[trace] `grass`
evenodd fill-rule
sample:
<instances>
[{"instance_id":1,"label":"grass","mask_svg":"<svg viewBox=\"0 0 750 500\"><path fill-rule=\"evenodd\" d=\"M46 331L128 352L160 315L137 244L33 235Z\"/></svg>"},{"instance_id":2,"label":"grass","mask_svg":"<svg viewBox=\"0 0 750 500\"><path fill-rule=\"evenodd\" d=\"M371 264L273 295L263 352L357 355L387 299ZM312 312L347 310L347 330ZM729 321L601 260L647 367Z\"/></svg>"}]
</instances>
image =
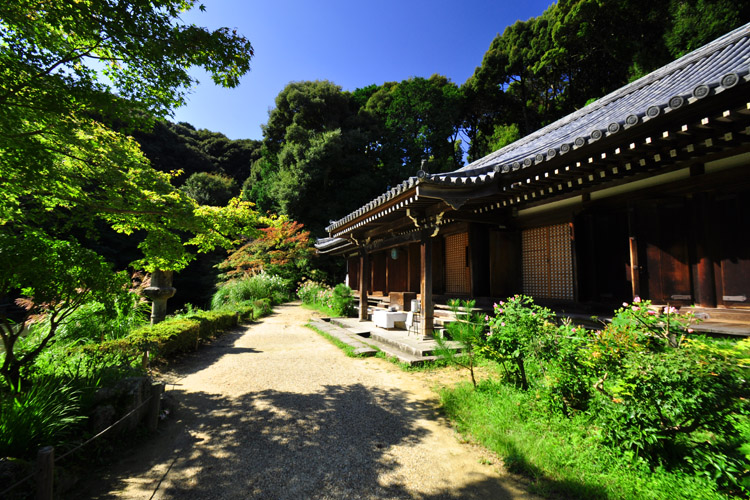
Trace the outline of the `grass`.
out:
<instances>
[{"instance_id":1,"label":"grass","mask_svg":"<svg viewBox=\"0 0 750 500\"><path fill-rule=\"evenodd\" d=\"M412 365L399 361L397 357L388 355L388 354L380 350L379 349L375 356L376 357L383 359L397 366L404 371L409 372L425 372L435 370L449 366L448 361L442 360L426 361L420 364Z\"/></svg>"},{"instance_id":2,"label":"grass","mask_svg":"<svg viewBox=\"0 0 750 500\"><path fill-rule=\"evenodd\" d=\"M302 303L301 306L306 309L311 310L317 311L327 316L334 317L338 317L338 315L331 309L325 306L318 304Z\"/></svg>"},{"instance_id":3,"label":"grass","mask_svg":"<svg viewBox=\"0 0 750 500\"><path fill-rule=\"evenodd\" d=\"M32 457L39 447L47 445L61 446L73 441L76 433L80 431L86 417L80 413L82 393L72 385L51 377L46 379L38 379L23 393L15 396L5 392L0 392L0 457L12 457L21 458Z\"/></svg>"},{"instance_id":4,"label":"grass","mask_svg":"<svg viewBox=\"0 0 750 500\"><path fill-rule=\"evenodd\" d=\"M548 415L540 405L544 404L531 392L523 392L498 382L484 380L475 391L469 383L441 390L442 405L458 430L501 456L508 470L529 477L532 481L531 490L544 496L560 496L572 498L632 499L723 499L728 498L716 492L714 484L704 479L680 473L668 472L662 469L651 470L644 465L600 444L597 435L598 429L591 427L583 415L569 419Z\"/></svg>"}]
</instances>

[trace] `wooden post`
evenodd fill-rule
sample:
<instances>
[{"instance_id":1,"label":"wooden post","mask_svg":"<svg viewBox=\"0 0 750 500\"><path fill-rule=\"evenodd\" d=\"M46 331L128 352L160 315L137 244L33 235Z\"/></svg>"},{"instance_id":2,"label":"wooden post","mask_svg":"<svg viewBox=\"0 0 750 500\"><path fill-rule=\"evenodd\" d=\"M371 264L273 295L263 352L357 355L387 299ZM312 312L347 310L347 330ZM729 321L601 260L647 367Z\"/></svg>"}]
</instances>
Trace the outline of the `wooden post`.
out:
<instances>
[{"instance_id":1,"label":"wooden post","mask_svg":"<svg viewBox=\"0 0 750 500\"><path fill-rule=\"evenodd\" d=\"M54 472L54 448L51 446L46 446L38 450L36 466L36 473L37 491L36 500L52 500L54 486L53 482Z\"/></svg>"},{"instance_id":2,"label":"wooden post","mask_svg":"<svg viewBox=\"0 0 750 500\"><path fill-rule=\"evenodd\" d=\"M391 289L391 284L390 282L392 278L391 274L391 268L393 264L392 260L390 257L389 252L386 252L384 260L385 268L384 270L385 274L385 288L383 291L383 296L389 296Z\"/></svg>"},{"instance_id":3,"label":"wooden post","mask_svg":"<svg viewBox=\"0 0 750 500\"><path fill-rule=\"evenodd\" d=\"M164 389L164 385L160 383L151 383L151 399L148 405L148 411L146 417L147 428L151 432L156 432L159 418L161 395Z\"/></svg>"},{"instance_id":4,"label":"wooden post","mask_svg":"<svg viewBox=\"0 0 750 500\"><path fill-rule=\"evenodd\" d=\"M715 308L717 304L714 270L714 262L711 249L714 234L713 233L711 204L706 193L697 193L694 198L694 225L695 249L696 257L695 273L696 281L695 286L696 302L700 307Z\"/></svg>"},{"instance_id":5,"label":"wooden post","mask_svg":"<svg viewBox=\"0 0 750 500\"><path fill-rule=\"evenodd\" d=\"M359 311L359 321L368 321L368 278L370 277L369 266L369 257L365 249L361 249L360 254L359 293L360 294Z\"/></svg>"},{"instance_id":6,"label":"wooden post","mask_svg":"<svg viewBox=\"0 0 750 500\"><path fill-rule=\"evenodd\" d=\"M632 207L628 212L629 238L630 267L631 275L631 282L633 298L641 296L640 271L638 251L637 238L635 234L635 229L636 225L634 209Z\"/></svg>"},{"instance_id":7,"label":"wooden post","mask_svg":"<svg viewBox=\"0 0 750 500\"><path fill-rule=\"evenodd\" d=\"M429 234L425 234L422 238L420 247L421 253L421 308L420 329L423 335L428 336L432 334L433 330L434 307L432 295L433 284L432 263L433 241Z\"/></svg>"}]
</instances>

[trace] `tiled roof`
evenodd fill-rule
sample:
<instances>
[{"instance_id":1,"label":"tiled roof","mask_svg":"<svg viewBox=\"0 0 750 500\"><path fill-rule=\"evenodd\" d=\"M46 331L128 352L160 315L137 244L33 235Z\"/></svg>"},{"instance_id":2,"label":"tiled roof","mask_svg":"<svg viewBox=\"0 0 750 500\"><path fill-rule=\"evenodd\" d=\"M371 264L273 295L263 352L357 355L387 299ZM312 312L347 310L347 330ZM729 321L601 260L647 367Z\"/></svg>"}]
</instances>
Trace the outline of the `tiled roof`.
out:
<instances>
[{"instance_id":1,"label":"tiled roof","mask_svg":"<svg viewBox=\"0 0 750 500\"><path fill-rule=\"evenodd\" d=\"M396 196L421 183L454 186L479 185L492 182L497 176L541 163L579 148L583 148L605 137L610 136L668 114L672 111L692 104L713 94L717 94L750 80L750 24L747 24L647 75L499 150L453 172L426 175L422 178L412 177L342 219L332 222L327 229L332 231L376 208Z\"/></svg>"},{"instance_id":2,"label":"tiled roof","mask_svg":"<svg viewBox=\"0 0 750 500\"><path fill-rule=\"evenodd\" d=\"M319 238L314 245L319 252L324 253L330 252L334 250L339 250L351 245L350 241L343 238Z\"/></svg>"}]
</instances>

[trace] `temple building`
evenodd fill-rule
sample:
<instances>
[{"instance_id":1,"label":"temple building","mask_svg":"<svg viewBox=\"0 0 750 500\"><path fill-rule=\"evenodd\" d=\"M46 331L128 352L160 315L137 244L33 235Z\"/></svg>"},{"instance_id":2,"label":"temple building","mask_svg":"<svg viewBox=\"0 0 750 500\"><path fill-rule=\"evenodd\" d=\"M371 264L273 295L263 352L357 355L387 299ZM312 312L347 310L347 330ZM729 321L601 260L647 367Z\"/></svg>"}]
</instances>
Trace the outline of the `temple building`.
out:
<instances>
[{"instance_id":1,"label":"temple building","mask_svg":"<svg viewBox=\"0 0 750 500\"><path fill-rule=\"evenodd\" d=\"M594 312L613 309L637 296L677 307L693 307L716 332L750 334L750 207L750 23L559 120L454 172L434 174L420 172L353 212L329 224L329 238L318 240L318 251L346 257L349 283L360 295L360 316L366 319L368 297L419 297L421 331L432 331L435 306L453 298L473 298L481 306L516 293L530 294L539 303L567 311Z\"/></svg>"}]
</instances>

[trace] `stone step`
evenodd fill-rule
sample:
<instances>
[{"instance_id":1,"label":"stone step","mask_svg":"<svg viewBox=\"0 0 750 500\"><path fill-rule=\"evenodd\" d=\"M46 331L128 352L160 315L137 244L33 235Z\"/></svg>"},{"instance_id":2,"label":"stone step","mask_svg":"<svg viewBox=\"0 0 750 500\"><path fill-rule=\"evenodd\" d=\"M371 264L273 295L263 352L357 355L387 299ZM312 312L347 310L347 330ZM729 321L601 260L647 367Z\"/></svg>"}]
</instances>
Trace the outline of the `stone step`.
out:
<instances>
[{"instance_id":1,"label":"stone step","mask_svg":"<svg viewBox=\"0 0 750 500\"><path fill-rule=\"evenodd\" d=\"M389 357L396 358L399 362L404 363L410 366L419 366L427 362L436 360L440 357L433 355L424 355L422 356L403 351L391 345L392 344L383 343L372 337L367 338L367 343L381 351Z\"/></svg>"},{"instance_id":2,"label":"stone step","mask_svg":"<svg viewBox=\"0 0 750 500\"><path fill-rule=\"evenodd\" d=\"M363 322L350 318L330 318L330 324L334 328L339 328L347 335L354 337L359 341L366 343L392 357L397 358L400 362L412 365L417 365L440 358L434 354L436 342L430 338L425 339L422 335L409 335L405 330L387 330L376 326L371 322Z\"/></svg>"},{"instance_id":3,"label":"stone step","mask_svg":"<svg viewBox=\"0 0 750 500\"><path fill-rule=\"evenodd\" d=\"M310 324L316 328L324 332L351 347L354 348L354 354L365 357L374 356L378 351L366 343L356 335L351 334L346 330L328 321L322 320L311 320Z\"/></svg>"},{"instance_id":4,"label":"stone step","mask_svg":"<svg viewBox=\"0 0 750 500\"><path fill-rule=\"evenodd\" d=\"M403 352L420 357L433 355L435 346L434 340L424 340L422 335L412 335L413 339L400 339L389 335L376 332L370 332L370 339L374 340Z\"/></svg>"}]
</instances>

